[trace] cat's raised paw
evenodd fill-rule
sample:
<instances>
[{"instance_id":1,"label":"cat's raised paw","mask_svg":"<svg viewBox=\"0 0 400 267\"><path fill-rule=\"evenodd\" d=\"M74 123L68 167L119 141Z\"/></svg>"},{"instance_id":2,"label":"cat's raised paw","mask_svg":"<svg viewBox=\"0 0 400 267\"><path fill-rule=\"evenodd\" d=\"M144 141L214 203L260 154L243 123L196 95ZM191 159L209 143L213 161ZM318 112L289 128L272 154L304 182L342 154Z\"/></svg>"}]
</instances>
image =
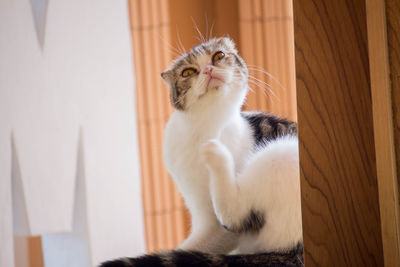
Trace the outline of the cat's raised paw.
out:
<instances>
[{"instance_id":1,"label":"cat's raised paw","mask_svg":"<svg viewBox=\"0 0 400 267\"><path fill-rule=\"evenodd\" d=\"M208 165L212 167L218 166L225 163L229 160L230 153L226 147L219 141L214 139L208 141L201 146L200 151L203 161Z\"/></svg>"}]
</instances>

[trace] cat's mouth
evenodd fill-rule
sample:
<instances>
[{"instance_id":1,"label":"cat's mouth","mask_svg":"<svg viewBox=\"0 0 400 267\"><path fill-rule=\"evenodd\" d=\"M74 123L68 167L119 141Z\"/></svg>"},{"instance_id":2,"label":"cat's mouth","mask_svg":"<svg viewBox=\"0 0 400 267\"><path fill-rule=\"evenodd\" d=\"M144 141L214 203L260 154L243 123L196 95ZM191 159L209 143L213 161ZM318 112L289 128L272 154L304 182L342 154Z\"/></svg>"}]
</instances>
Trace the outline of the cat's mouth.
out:
<instances>
[{"instance_id":1,"label":"cat's mouth","mask_svg":"<svg viewBox=\"0 0 400 267\"><path fill-rule=\"evenodd\" d=\"M220 86L224 84L224 82L221 78L214 76L211 75L210 74L209 79L207 83L207 89L213 88L217 88L216 89L220 87Z\"/></svg>"}]
</instances>

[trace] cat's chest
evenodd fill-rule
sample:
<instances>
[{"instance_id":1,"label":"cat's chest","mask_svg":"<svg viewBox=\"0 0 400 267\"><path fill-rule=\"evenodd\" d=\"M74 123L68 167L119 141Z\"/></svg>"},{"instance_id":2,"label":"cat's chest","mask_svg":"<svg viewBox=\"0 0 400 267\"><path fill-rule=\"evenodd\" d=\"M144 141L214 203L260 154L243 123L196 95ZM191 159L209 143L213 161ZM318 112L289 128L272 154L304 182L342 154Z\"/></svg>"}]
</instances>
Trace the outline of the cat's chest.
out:
<instances>
[{"instance_id":1,"label":"cat's chest","mask_svg":"<svg viewBox=\"0 0 400 267\"><path fill-rule=\"evenodd\" d=\"M170 125L165 130L163 155L165 166L178 184L181 183L198 181L207 173L204 164L201 159L200 150L201 145L207 141L207 140L217 138L217 133L213 132L201 132L189 128L191 127L181 127L177 125Z\"/></svg>"},{"instance_id":2,"label":"cat's chest","mask_svg":"<svg viewBox=\"0 0 400 267\"><path fill-rule=\"evenodd\" d=\"M208 173L204 163L201 159L200 148L204 143L211 139L219 139L230 151L235 161L235 166L241 168L243 160L249 152L252 145L250 130L243 126L241 122L233 122L222 128L215 127L215 128L204 125L204 127L190 127L183 125L176 121L172 120L167 125L164 136L164 145L163 154L165 166L174 179L178 186L182 183L189 183L192 187L193 183L199 184L204 183L208 183Z\"/></svg>"}]
</instances>

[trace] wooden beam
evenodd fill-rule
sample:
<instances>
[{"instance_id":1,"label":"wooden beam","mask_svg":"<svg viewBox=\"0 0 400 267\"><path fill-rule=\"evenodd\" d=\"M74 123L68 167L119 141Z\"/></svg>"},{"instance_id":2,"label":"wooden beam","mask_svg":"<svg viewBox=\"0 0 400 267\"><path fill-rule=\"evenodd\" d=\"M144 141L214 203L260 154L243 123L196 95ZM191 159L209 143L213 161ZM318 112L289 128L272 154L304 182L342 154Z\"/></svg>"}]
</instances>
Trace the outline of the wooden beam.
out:
<instances>
[{"instance_id":1,"label":"wooden beam","mask_svg":"<svg viewBox=\"0 0 400 267\"><path fill-rule=\"evenodd\" d=\"M44 266L43 252L42 245L42 241L40 236L36 236L34 237L27 237L28 254L29 262L29 267L40 267Z\"/></svg>"},{"instance_id":2,"label":"wooden beam","mask_svg":"<svg viewBox=\"0 0 400 267\"><path fill-rule=\"evenodd\" d=\"M400 19L400 1L396 0L386 0L387 33L388 45L388 50L390 70L392 101L393 109L394 131L395 149L396 155L397 173L398 183L400 183Z\"/></svg>"},{"instance_id":3,"label":"wooden beam","mask_svg":"<svg viewBox=\"0 0 400 267\"><path fill-rule=\"evenodd\" d=\"M379 190L380 209L385 266L400 266L399 243L399 223L398 184L396 170L395 151L393 129L391 89L390 84L390 73L388 57L386 9L384 0L366 0L367 14L368 40L369 53L370 72L373 112L375 143L377 171Z\"/></svg>"},{"instance_id":4,"label":"wooden beam","mask_svg":"<svg viewBox=\"0 0 400 267\"><path fill-rule=\"evenodd\" d=\"M365 0L347 0L328 1L295 0L294 5L294 21L296 73L300 153L301 182L305 259L306 266L383 266L384 261L382 244L377 171L375 153L375 145L369 66Z\"/></svg>"}]
</instances>

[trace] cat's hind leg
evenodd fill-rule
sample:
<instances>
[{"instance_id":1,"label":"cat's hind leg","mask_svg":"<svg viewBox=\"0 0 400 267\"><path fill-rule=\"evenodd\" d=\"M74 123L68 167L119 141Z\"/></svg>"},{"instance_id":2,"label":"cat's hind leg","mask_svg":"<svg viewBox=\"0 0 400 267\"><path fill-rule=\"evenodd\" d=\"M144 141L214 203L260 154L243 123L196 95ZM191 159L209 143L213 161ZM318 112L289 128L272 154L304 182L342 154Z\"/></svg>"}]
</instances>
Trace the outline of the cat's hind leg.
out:
<instances>
[{"instance_id":1,"label":"cat's hind leg","mask_svg":"<svg viewBox=\"0 0 400 267\"><path fill-rule=\"evenodd\" d=\"M217 140L210 140L203 145L201 149L201 153L210 175L210 190L214 211L219 221L227 230L238 233L247 232L256 232L260 230L265 223L265 218L263 212L255 210L252 206L247 193L243 192L244 188L240 188L236 180L234 161L231 153L226 146Z\"/></svg>"}]
</instances>

